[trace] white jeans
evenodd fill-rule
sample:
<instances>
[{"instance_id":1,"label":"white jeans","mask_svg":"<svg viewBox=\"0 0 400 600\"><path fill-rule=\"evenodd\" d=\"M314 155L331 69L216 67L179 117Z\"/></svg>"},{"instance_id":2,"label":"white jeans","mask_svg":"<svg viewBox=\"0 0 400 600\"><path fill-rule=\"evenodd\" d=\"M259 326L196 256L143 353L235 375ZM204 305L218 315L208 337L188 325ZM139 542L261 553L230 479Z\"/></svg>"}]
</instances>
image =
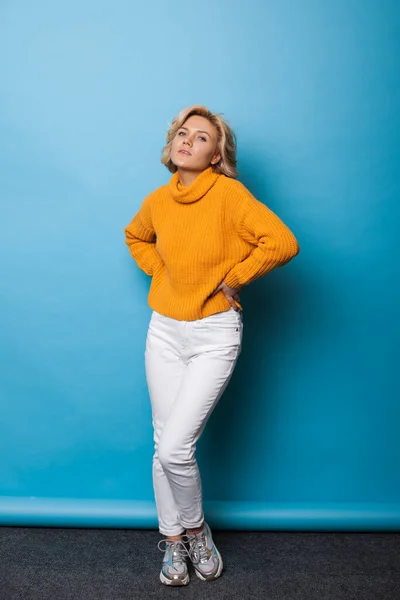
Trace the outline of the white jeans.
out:
<instances>
[{"instance_id":1,"label":"white jeans","mask_svg":"<svg viewBox=\"0 0 400 600\"><path fill-rule=\"evenodd\" d=\"M188 528L192 529L201 526L204 519L201 481L195 454L196 444L202 433L208 419L229 382L241 350L243 333L243 314L231 308L225 312L217 313L199 320L189 321L179 321L152 311L146 342L145 361L146 375L152 409L155 449L153 460L153 484L160 532L165 535L178 535Z\"/></svg>"}]
</instances>

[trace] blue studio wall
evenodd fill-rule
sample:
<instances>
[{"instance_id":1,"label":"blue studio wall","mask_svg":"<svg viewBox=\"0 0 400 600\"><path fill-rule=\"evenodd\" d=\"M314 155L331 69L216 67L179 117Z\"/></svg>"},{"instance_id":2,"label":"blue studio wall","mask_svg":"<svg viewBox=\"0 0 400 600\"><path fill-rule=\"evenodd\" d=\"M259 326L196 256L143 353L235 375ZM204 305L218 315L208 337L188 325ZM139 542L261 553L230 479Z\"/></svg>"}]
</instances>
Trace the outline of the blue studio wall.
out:
<instances>
[{"instance_id":1,"label":"blue studio wall","mask_svg":"<svg viewBox=\"0 0 400 600\"><path fill-rule=\"evenodd\" d=\"M271 1L130 2L126 0L53 2L17 0L0 2L0 159L1 163L0 240L0 524L157 527L150 468L153 449L151 415L144 370L144 344L151 312L146 302L150 279L137 268L125 245L123 231L148 193L169 180L170 173L158 162L168 124L181 108L197 102L225 115L237 134L239 177L258 198L278 214L297 236L302 252L290 263L243 289L244 323L243 351L232 379L197 446L207 517L214 526L262 529L392 529L400 526L399 349L399 280L398 276L400 48L399 38L400 4L391 0Z\"/></svg>"}]
</instances>

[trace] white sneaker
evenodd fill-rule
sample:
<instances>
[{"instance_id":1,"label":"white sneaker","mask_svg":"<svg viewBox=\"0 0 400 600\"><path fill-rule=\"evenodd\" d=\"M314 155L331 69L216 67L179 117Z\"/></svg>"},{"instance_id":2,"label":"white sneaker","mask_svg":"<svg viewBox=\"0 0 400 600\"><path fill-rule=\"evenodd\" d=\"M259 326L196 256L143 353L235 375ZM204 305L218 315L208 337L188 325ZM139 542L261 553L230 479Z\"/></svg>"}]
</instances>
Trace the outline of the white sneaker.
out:
<instances>
[{"instance_id":1,"label":"white sneaker","mask_svg":"<svg viewBox=\"0 0 400 600\"><path fill-rule=\"evenodd\" d=\"M188 552L183 541L179 540L175 541L164 538L158 544L158 549L165 553L164 556L160 577L161 582L166 585L177 586L187 585L190 580L186 560ZM165 542L165 548L159 546Z\"/></svg>"},{"instance_id":2,"label":"white sneaker","mask_svg":"<svg viewBox=\"0 0 400 600\"><path fill-rule=\"evenodd\" d=\"M197 576L203 581L211 581L217 579L221 574L223 567L223 562L220 554L213 541L211 531L207 523L204 522L202 531L195 535L182 536L187 538L189 545L189 549L188 553L194 567Z\"/></svg>"}]
</instances>

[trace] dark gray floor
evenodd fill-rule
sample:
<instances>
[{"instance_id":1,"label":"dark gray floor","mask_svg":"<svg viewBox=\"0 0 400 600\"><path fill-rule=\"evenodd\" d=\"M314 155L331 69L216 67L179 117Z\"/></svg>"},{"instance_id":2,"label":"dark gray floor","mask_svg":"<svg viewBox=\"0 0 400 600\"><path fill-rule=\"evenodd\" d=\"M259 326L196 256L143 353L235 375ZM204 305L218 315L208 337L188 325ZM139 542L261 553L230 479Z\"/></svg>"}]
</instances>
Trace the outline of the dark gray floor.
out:
<instances>
[{"instance_id":1,"label":"dark gray floor","mask_svg":"<svg viewBox=\"0 0 400 600\"><path fill-rule=\"evenodd\" d=\"M225 568L221 577L213 582L202 582L193 574L187 587L171 589L162 585L158 578L162 556L156 545L162 536L156 531L138 530L27 528L1 527L0 532L0 600L113 600L173 598L225 600L246 599L290 600L400 600L400 533L319 533L239 532L214 531L214 539L224 559Z\"/></svg>"}]
</instances>

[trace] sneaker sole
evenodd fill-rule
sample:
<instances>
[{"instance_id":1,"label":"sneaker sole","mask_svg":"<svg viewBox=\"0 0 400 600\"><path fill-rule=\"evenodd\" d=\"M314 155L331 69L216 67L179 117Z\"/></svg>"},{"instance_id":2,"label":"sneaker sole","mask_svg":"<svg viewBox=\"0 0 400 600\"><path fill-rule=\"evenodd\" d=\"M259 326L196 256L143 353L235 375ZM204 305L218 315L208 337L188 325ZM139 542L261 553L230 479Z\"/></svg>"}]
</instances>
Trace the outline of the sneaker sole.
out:
<instances>
[{"instance_id":1,"label":"sneaker sole","mask_svg":"<svg viewBox=\"0 0 400 600\"><path fill-rule=\"evenodd\" d=\"M189 583L190 579L189 573L186 575L184 579L180 580L171 580L165 577L161 570L160 575L160 580L164 585L173 586L181 586L186 585Z\"/></svg>"}]
</instances>

